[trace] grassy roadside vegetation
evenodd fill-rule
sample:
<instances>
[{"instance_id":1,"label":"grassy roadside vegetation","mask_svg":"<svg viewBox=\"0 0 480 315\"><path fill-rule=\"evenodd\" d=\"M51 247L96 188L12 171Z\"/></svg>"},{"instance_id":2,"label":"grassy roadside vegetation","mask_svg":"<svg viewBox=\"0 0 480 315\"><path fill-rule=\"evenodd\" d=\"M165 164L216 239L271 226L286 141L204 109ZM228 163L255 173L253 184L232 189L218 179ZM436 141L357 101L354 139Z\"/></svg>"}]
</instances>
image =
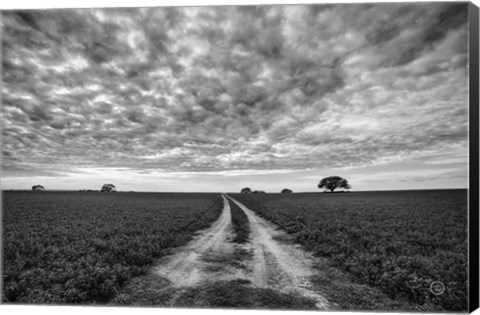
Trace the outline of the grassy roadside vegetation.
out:
<instances>
[{"instance_id":1,"label":"grassy roadside vegetation","mask_svg":"<svg viewBox=\"0 0 480 315\"><path fill-rule=\"evenodd\" d=\"M445 190L441 191L410 191L333 194L326 193L281 195L277 194L249 195L231 194L235 198L263 217L275 223L294 237L295 241L301 244L308 250L325 259L332 268L326 275L317 279L317 284L325 289L329 298L343 309L410 309L422 311L466 311L467 304L467 190ZM436 296L429 290L432 281L441 281L445 286L445 293Z\"/></svg>"},{"instance_id":2,"label":"grassy roadside vegetation","mask_svg":"<svg viewBox=\"0 0 480 315\"><path fill-rule=\"evenodd\" d=\"M132 278L145 274L155 259L169 253L170 248L186 244L197 230L206 228L219 217L223 207L222 199L219 194L184 194L61 192L15 192L5 191L3 195L3 286L2 303L83 304L104 303L113 297Z\"/></svg>"},{"instance_id":3,"label":"grassy roadside vegetation","mask_svg":"<svg viewBox=\"0 0 480 315\"><path fill-rule=\"evenodd\" d=\"M214 281L198 286L185 288L180 291L173 287L166 285L165 280L154 275L149 275L149 277L141 277L134 279L132 284L120 295L113 301L112 305L145 306L212 308L269 309L284 309L307 310L314 310L316 302L312 299L292 294L288 294L269 289L252 287L250 281L242 279L227 281Z\"/></svg>"},{"instance_id":4,"label":"grassy roadside vegetation","mask_svg":"<svg viewBox=\"0 0 480 315\"><path fill-rule=\"evenodd\" d=\"M182 294L181 298L177 299L178 303L174 306L185 307L214 307L231 308L254 309L284 309L311 310L315 310L315 300L296 295L283 293L270 289L252 287L250 281L241 279L227 281L218 281L206 284L202 286L190 288Z\"/></svg>"},{"instance_id":5,"label":"grassy roadside vegetation","mask_svg":"<svg viewBox=\"0 0 480 315\"><path fill-rule=\"evenodd\" d=\"M234 202L228 199L231 211L232 223L235 234L233 241L235 243L244 243L248 242L250 231L250 225L247 216L244 211L239 208Z\"/></svg>"}]
</instances>

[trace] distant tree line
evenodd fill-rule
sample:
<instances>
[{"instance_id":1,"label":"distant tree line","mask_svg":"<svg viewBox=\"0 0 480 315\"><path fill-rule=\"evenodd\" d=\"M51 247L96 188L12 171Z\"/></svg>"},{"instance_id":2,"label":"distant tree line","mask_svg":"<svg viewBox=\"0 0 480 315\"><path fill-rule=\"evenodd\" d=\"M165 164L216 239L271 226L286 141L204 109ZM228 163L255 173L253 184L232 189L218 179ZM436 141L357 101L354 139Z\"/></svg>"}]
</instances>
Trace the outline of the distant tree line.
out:
<instances>
[{"instance_id":1,"label":"distant tree line","mask_svg":"<svg viewBox=\"0 0 480 315\"><path fill-rule=\"evenodd\" d=\"M330 176L322 179L317 186L320 189L324 188L326 192L327 191L333 192L338 189L348 190L352 187L348 182L348 180L339 176ZM246 187L240 190L242 194L264 194L266 191L258 190L252 191L251 187ZM290 194L294 192L290 189L286 188L280 191L283 194Z\"/></svg>"},{"instance_id":2,"label":"distant tree line","mask_svg":"<svg viewBox=\"0 0 480 315\"><path fill-rule=\"evenodd\" d=\"M244 194L251 194L249 193L258 194L265 194L266 192L262 190L258 190L252 191L251 188L247 187L241 189L241 193ZM284 194L292 193L292 190L286 188L282 190L281 193Z\"/></svg>"}]
</instances>

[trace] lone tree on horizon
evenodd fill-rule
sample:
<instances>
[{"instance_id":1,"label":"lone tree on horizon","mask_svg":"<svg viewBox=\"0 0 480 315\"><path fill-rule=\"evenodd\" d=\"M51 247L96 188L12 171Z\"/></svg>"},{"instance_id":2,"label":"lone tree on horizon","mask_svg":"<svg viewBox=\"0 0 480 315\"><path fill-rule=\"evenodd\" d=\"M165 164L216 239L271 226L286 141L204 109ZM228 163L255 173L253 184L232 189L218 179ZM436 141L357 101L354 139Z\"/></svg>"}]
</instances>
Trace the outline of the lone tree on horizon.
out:
<instances>
[{"instance_id":1,"label":"lone tree on horizon","mask_svg":"<svg viewBox=\"0 0 480 315\"><path fill-rule=\"evenodd\" d=\"M350 189L351 187L346 179L343 178L338 176L332 176L324 178L323 178L318 185L318 188L326 188L326 189L331 191L333 193L336 188Z\"/></svg>"},{"instance_id":2,"label":"lone tree on horizon","mask_svg":"<svg viewBox=\"0 0 480 315\"><path fill-rule=\"evenodd\" d=\"M243 194L248 194L252 192L250 188L248 187L246 187L242 189L241 192Z\"/></svg>"},{"instance_id":3,"label":"lone tree on horizon","mask_svg":"<svg viewBox=\"0 0 480 315\"><path fill-rule=\"evenodd\" d=\"M101 192L116 192L116 187L112 184L104 184L102 187Z\"/></svg>"},{"instance_id":4,"label":"lone tree on horizon","mask_svg":"<svg viewBox=\"0 0 480 315\"><path fill-rule=\"evenodd\" d=\"M45 190L44 186L40 185L35 185L33 186L32 187L32 191L43 191Z\"/></svg>"}]
</instances>

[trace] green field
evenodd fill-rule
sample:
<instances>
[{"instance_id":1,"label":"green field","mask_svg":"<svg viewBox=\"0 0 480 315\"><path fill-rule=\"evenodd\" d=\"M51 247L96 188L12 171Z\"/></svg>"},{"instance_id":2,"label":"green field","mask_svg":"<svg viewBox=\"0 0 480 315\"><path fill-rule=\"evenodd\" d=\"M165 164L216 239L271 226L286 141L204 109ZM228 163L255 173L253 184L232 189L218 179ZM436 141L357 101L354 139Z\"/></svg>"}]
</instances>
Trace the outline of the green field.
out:
<instances>
[{"instance_id":1,"label":"green field","mask_svg":"<svg viewBox=\"0 0 480 315\"><path fill-rule=\"evenodd\" d=\"M289 238L327 262L316 267L319 273L313 280L317 288L340 309L354 309L442 311L466 311L467 304L467 191L463 190L283 194L229 194L261 216L274 223L289 234ZM114 300L133 278L152 282L155 278L143 277L158 258L171 253L172 248L186 244L198 230L209 227L220 215L223 205L221 194L57 192L29 192L7 191L3 193L3 271L2 303L82 304L105 304ZM250 242L250 224L244 212L231 201L232 225L235 236L233 242L239 244ZM216 297L217 288L212 287L211 298L248 305L243 283L238 290L233 287ZM432 294L430 287L433 281L441 281L445 286L445 293L438 295ZM298 305L287 301L287 305L298 309ZM143 295L144 291L131 293ZM153 287L164 285L160 282Z\"/></svg>"},{"instance_id":2,"label":"green field","mask_svg":"<svg viewBox=\"0 0 480 315\"><path fill-rule=\"evenodd\" d=\"M132 278L144 274L155 259L169 253L170 248L184 244L190 240L193 232L209 226L220 214L223 204L219 194L168 194L134 193L58 192L15 192L5 191L3 195L3 254L3 282L2 303L79 303L83 304L104 303L115 296L118 290Z\"/></svg>"},{"instance_id":3,"label":"green field","mask_svg":"<svg viewBox=\"0 0 480 315\"><path fill-rule=\"evenodd\" d=\"M467 261L467 190L433 190L423 191L362 192L355 193L275 194L251 194L247 195L233 194L231 195L265 218L275 223L294 237L295 241L319 256L326 257L332 266L345 272L354 282L378 289L392 299L405 301L412 305L417 305L419 310L429 310L466 311L468 294ZM363 304L353 301L368 296L368 292L356 292L349 287L336 284L335 290L331 290L329 297L345 307ZM439 296L431 293L430 286L433 281L441 281L445 286L445 292ZM318 279L319 284L325 286L335 285L323 279ZM382 304L367 307L386 308Z\"/></svg>"}]
</instances>

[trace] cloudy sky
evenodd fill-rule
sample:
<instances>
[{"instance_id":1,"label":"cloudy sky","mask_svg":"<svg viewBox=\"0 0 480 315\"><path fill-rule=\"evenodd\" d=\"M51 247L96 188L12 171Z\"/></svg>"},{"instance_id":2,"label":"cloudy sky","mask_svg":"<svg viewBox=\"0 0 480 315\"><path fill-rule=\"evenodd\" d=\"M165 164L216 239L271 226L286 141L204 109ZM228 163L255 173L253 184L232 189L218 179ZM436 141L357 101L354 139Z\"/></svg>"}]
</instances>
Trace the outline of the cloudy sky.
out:
<instances>
[{"instance_id":1,"label":"cloudy sky","mask_svg":"<svg viewBox=\"0 0 480 315\"><path fill-rule=\"evenodd\" d=\"M275 192L287 187L297 191L318 191L316 186L322 177L337 174L348 179L354 190L441 188L466 188L468 176L468 52L467 5L446 3L372 4L195 7L120 9L75 9L2 12L2 158L1 189L28 189L35 184L42 184L48 189L99 189L103 183L114 183L119 190L156 191L238 191L244 186Z\"/></svg>"}]
</instances>

